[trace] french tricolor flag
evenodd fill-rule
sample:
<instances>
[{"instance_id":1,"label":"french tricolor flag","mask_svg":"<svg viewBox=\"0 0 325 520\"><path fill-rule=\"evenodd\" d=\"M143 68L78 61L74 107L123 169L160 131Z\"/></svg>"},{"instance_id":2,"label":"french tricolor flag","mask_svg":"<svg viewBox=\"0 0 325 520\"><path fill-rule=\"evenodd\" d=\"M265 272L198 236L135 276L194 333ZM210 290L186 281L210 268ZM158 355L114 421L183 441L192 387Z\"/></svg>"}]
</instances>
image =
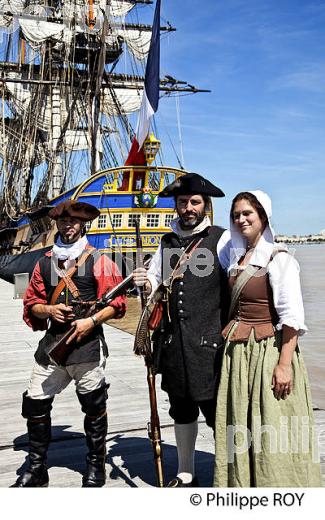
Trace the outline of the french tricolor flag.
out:
<instances>
[{"instance_id":1,"label":"french tricolor flag","mask_svg":"<svg viewBox=\"0 0 325 520\"><path fill-rule=\"evenodd\" d=\"M160 16L161 0L157 0L154 19L150 48L146 67L143 97L137 125L136 133L127 159L124 165L145 165L146 162L143 150L143 144L149 133L151 118L158 109L159 99L160 73Z\"/></svg>"}]
</instances>

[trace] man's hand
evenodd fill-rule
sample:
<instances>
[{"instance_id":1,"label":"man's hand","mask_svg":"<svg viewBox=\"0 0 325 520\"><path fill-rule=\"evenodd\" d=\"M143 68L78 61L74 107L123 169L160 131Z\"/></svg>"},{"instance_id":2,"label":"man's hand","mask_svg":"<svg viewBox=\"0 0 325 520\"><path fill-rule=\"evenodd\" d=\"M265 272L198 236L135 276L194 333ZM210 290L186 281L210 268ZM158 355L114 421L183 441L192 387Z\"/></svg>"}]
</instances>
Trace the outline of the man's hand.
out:
<instances>
[{"instance_id":1,"label":"man's hand","mask_svg":"<svg viewBox=\"0 0 325 520\"><path fill-rule=\"evenodd\" d=\"M133 280L134 284L138 287L142 287L142 286L146 285L146 284L148 280L147 273L147 269L143 267L139 267L133 271Z\"/></svg>"},{"instance_id":2,"label":"man's hand","mask_svg":"<svg viewBox=\"0 0 325 520\"><path fill-rule=\"evenodd\" d=\"M73 308L62 303L60 303L60 304L48 306L48 310L49 318L60 323L65 323L70 321L74 319L75 316L73 312Z\"/></svg>"},{"instance_id":3,"label":"man's hand","mask_svg":"<svg viewBox=\"0 0 325 520\"><path fill-rule=\"evenodd\" d=\"M78 343L91 332L91 331L95 326L95 325L93 321L89 316L89 318L81 319L75 321L71 323L71 326L74 327L74 331L72 335L70 336L66 342L68 344L72 342L72 341L76 341Z\"/></svg>"}]
</instances>

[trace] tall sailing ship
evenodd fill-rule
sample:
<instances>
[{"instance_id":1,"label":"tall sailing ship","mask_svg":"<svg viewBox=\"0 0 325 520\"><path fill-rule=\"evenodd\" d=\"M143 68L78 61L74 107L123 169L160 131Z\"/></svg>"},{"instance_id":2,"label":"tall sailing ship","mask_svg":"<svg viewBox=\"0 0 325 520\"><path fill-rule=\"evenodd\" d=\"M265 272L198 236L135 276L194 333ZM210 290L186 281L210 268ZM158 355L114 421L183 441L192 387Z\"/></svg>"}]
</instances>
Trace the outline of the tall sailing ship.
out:
<instances>
[{"instance_id":1,"label":"tall sailing ship","mask_svg":"<svg viewBox=\"0 0 325 520\"><path fill-rule=\"evenodd\" d=\"M144 70L151 43L152 26L140 23L144 10L153 7L150 0L4 0L0 8L0 277L12 282L15 273L31 272L39 257L52 246L56 230L47 213L50 207L67 198L92 203L100 209L100 216L87 228L88 241L102 252L122 255L136 250L134 219L139 219L144 248L149 253L155 251L163 234L168 231L174 212L173 199L158 199L158 192L185 172L180 165L176 168L164 166L159 141L152 133L144 143L144 163L124 165L133 136L132 114L139 111L144 91ZM166 76L160 79L160 97L200 92L197 88L171 76ZM160 28L160 35L176 30L168 23Z\"/></svg>"}]
</instances>

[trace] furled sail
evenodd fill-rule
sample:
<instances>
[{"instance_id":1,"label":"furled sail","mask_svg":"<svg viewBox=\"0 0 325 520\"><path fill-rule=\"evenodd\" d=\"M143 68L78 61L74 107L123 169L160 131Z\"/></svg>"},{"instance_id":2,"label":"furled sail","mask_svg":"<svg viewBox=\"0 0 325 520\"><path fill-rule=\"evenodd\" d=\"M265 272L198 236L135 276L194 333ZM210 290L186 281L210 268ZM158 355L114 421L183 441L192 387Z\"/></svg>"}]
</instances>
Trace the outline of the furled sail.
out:
<instances>
[{"instance_id":1,"label":"furled sail","mask_svg":"<svg viewBox=\"0 0 325 520\"><path fill-rule=\"evenodd\" d=\"M152 30L151 26L141 24L140 17L127 17L138 4L151 4L150 0L0 0L0 56L0 212L13 219L30 206L44 203L89 175L101 169L116 167L124 161L134 131L130 115L140 109L144 89L143 63L149 52ZM161 88L171 94L181 89L186 92L186 84L168 76L161 81ZM188 86L187 91L194 92L196 88ZM123 52L127 53L126 60L121 59ZM169 24L164 30L174 30Z\"/></svg>"},{"instance_id":2,"label":"furled sail","mask_svg":"<svg viewBox=\"0 0 325 520\"><path fill-rule=\"evenodd\" d=\"M37 16L35 20L20 18L20 26L22 30L24 36L26 40L33 44L39 44L50 38L54 38L58 39L62 38L62 34L64 31L65 26L60 23L52 23L50 22L37 20Z\"/></svg>"},{"instance_id":3,"label":"furled sail","mask_svg":"<svg viewBox=\"0 0 325 520\"><path fill-rule=\"evenodd\" d=\"M12 14L17 15L21 14L25 8L26 0L6 0L3 2L1 2L0 11L7 14L0 14L0 27L7 27L11 26L13 22L13 18Z\"/></svg>"},{"instance_id":4,"label":"furled sail","mask_svg":"<svg viewBox=\"0 0 325 520\"><path fill-rule=\"evenodd\" d=\"M128 114L139 110L141 105L143 90L140 91L136 89L131 90L126 88L112 89L105 88L103 91L103 97L102 108L103 112L108 116L112 115L117 116L121 114Z\"/></svg>"},{"instance_id":5,"label":"furled sail","mask_svg":"<svg viewBox=\"0 0 325 520\"><path fill-rule=\"evenodd\" d=\"M48 132L50 130L52 122L52 105L51 94L39 88L33 90L29 85L17 82L13 83L7 82L4 85L5 90L10 94L10 103L14 105L15 110L17 114L24 115L32 107L34 107L30 115L33 119L33 123L41 130ZM70 126L77 127L82 110L82 101L76 100L68 87L60 88L60 114L62 122L67 119L70 110ZM13 72L9 72L8 77L16 78L20 76Z\"/></svg>"},{"instance_id":6,"label":"furled sail","mask_svg":"<svg viewBox=\"0 0 325 520\"><path fill-rule=\"evenodd\" d=\"M138 29L121 28L116 30L116 32L119 37L121 37L126 44L128 49L137 60L144 60L147 56L149 52L150 47L151 35L151 31Z\"/></svg>"}]
</instances>

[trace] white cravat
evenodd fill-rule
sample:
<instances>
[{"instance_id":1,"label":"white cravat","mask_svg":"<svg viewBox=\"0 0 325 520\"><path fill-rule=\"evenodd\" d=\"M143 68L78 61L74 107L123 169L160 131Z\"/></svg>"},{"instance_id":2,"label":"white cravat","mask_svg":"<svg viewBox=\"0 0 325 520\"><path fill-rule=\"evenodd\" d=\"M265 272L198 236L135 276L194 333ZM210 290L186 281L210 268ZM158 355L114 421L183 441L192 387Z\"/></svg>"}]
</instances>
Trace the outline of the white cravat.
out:
<instances>
[{"instance_id":1,"label":"white cravat","mask_svg":"<svg viewBox=\"0 0 325 520\"><path fill-rule=\"evenodd\" d=\"M170 225L172 229L175 233L181 237L188 237L192 235L197 234L201 232L208 227L211 226L211 222L209 217L205 216L203 220L195 227L194 228L185 230L181 227L180 223L180 219L178 216L176 219L172 220Z\"/></svg>"},{"instance_id":2,"label":"white cravat","mask_svg":"<svg viewBox=\"0 0 325 520\"><path fill-rule=\"evenodd\" d=\"M71 244L66 244L62 242L61 237L58 238L52 249L52 254L54 259L64 261L64 268L67 270L75 265L75 261L82 253L85 249L88 243L87 237L83 236L75 242ZM56 260L53 264L57 264Z\"/></svg>"}]
</instances>

